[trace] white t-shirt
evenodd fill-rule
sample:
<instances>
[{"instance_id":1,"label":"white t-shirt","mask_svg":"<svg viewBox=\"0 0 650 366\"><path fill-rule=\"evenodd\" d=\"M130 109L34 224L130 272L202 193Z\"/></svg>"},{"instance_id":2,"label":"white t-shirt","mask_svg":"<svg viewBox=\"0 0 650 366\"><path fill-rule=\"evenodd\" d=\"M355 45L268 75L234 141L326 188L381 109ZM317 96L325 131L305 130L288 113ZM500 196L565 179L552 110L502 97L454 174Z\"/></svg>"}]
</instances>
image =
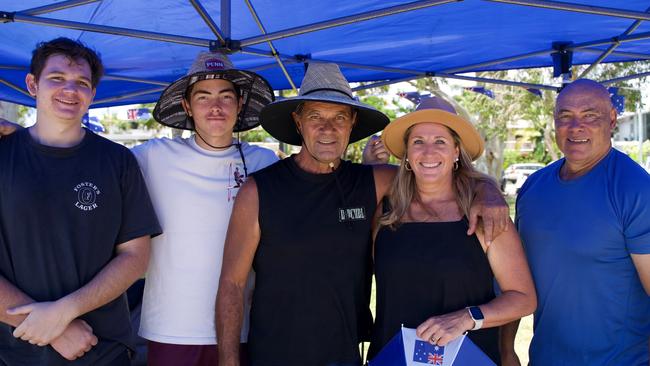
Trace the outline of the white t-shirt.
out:
<instances>
[{"instance_id":1,"label":"white t-shirt","mask_svg":"<svg viewBox=\"0 0 650 366\"><path fill-rule=\"evenodd\" d=\"M149 190L163 233L152 240L151 257L147 272L139 334L146 339L162 343L198 345L217 344L214 323L215 300L221 270L225 237L234 200L239 188L245 180L242 160L236 145L222 151L209 151L198 146L193 136L186 139L153 139L132 149L139 163ZM276 162L278 158L272 151L242 142L242 148L249 174ZM246 342L248 334L248 315L254 278L250 275L245 296L245 309L241 340Z\"/></svg>"}]
</instances>

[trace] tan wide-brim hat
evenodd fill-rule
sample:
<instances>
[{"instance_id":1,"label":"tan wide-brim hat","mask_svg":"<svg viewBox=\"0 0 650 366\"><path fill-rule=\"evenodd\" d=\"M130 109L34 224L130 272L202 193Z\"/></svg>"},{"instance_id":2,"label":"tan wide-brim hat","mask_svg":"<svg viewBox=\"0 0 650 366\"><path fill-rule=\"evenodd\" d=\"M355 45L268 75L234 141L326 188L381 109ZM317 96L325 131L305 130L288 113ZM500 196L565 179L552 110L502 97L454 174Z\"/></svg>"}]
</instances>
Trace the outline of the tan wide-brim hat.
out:
<instances>
[{"instance_id":1,"label":"tan wide-brim hat","mask_svg":"<svg viewBox=\"0 0 650 366\"><path fill-rule=\"evenodd\" d=\"M391 154L400 159L404 157L406 149L404 138L406 131L412 126L421 123L437 123L445 126L451 129L459 136L464 149L474 161L484 152L484 142L477 130L471 123L457 114L454 108L450 103L439 97L430 97L423 100L414 111L394 120L383 130L382 139L384 144Z\"/></svg>"},{"instance_id":2,"label":"tan wide-brim hat","mask_svg":"<svg viewBox=\"0 0 650 366\"><path fill-rule=\"evenodd\" d=\"M357 100L353 95L349 84L340 70L339 65L328 63L312 63L308 67L300 88L298 96L277 101L270 104L263 108L260 115L262 127L272 136L282 142L298 146L302 145L302 138L297 129L292 114L299 104L306 102L320 102L340 104L351 106L357 114L357 120L351 131L349 143L353 143L382 130L388 124L389 120L387 116L373 107Z\"/></svg>"}]
</instances>

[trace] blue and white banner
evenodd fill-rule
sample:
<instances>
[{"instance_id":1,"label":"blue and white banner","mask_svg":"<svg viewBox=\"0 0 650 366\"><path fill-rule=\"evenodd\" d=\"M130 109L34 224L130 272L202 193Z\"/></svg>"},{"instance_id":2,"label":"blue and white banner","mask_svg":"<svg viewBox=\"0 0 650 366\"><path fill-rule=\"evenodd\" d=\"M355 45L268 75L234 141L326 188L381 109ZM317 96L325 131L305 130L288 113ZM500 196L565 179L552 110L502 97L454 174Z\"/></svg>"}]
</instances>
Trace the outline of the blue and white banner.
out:
<instances>
[{"instance_id":1,"label":"blue and white banner","mask_svg":"<svg viewBox=\"0 0 650 366\"><path fill-rule=\"evenodd\" d=\"M406 328L402 328L379 353L374 359L369 361L369 366L418 366L427 365L450 366L495 366L492 360L483 353L469 338L464 335L452 341L445 346L437 346L432 344L417 337L415 333L415 329Z\"/></svg>"}]
</instances>

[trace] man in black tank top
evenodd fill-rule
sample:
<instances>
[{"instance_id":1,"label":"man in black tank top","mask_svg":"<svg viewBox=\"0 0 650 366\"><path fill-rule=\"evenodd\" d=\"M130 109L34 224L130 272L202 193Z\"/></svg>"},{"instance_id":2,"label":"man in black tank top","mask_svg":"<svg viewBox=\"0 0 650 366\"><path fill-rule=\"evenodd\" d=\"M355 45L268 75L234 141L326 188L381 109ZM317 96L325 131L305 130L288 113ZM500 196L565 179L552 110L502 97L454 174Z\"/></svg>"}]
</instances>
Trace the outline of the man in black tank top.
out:
<instances>
[{"instance_id":1,"label":"man in black tank top","mask_svg":"<svg viewBox=\"0 0 650 366\"><path fill-rule=\"evenodd\" d=\"M249 338L250 357L253 366L334 366L361 365L358 343L367 338L371 321L369 306L371 274L371 222L377 202L385 195L395 173L394 167L385 165L365 166L340 160L349 142L357 141L383 129L389 120L382 113L354 99L350 87L335 64L311 64L307 71L298 96L273 103L264 108L261 115L262 126L279 141L301 146L299 153L255 173L239 191L233 210L226 240L216 308L216 320L219 343L219 365L238 365L239 336L243 314L243 290L251 266L256 272L256 286L253 297ZM481 205L498 225L508 217L501 200L497 208ZM497 192L490 192L489 200L501 195Z\"/></svg>"}]
</instances>

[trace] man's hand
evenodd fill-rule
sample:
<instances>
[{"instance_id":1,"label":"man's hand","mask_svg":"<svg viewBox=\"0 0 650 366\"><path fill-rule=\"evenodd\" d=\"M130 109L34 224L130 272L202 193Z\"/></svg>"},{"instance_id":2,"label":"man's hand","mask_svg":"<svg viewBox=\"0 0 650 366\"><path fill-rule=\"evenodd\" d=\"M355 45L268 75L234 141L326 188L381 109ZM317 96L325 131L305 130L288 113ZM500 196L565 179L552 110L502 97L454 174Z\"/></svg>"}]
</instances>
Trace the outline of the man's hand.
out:
<instances>
[{"instance_id":1,"label":"man's hand","mask_svg":"<svg viewBox=\"0 0 650 366\"><path fill-rule=\"evenodd\" d=\"M62 335L70 323L77 316L62 302L57 301L53 302L43 302L24 305L7 310L8 315L27 315L27 317L13 332L14 337L19 338L32 344L43 346L50 344L55 339Z\"/></svg>"},{"instance_id":2,"label":"man's hand","mask_svg":"<svg viewBox=\"0 0 650 366\"><path fill-rule=\"evenodd\" d=\"M387 164L390 156L390 155L379 136L374 135L369 138L367 143L363 150L362 159L363 164L368 165Z\"/></svg>"},{"instance_id":3,"label":"man's hand","mask_svg":"<svg viewBox=\"0 0 650 366\"><path fill-rule=\"evenodd\" d=\"M17 124L10 122L9 121L2 118L0 118L0 138L3 136L9 135L16 131L18 129L23 127Z\"/></svg>"},{"instance_id":4,"label":"man's hand","mask_svg":"<svg viewBox=\"0 0 650 366\"><path fill-rule=\"evenodd\" d=\"M80 319L74 319L68 326L62 334L57 338L53 340L50 344L60 355L66 359L71 361L81 357L97 344L98 340L96 336L92 332L92 328L84 321Z\"/></svg>"},{"instance_id":5,"label":"man's hand","mask_svg":"<svg viewBox=\"0 0 650 366\"><path fill-rule=\"evenodd\" d=\"M467 234L470 235L474 234L477 228L479 215L482 220L485 243L489 246L495 238L503 232L507 230L507 224L510 219L508 206L500 192L495 185L487 183L483 183L477 186L478 191L470 209L469 226Z\"/></svg>"}]
</instances>

